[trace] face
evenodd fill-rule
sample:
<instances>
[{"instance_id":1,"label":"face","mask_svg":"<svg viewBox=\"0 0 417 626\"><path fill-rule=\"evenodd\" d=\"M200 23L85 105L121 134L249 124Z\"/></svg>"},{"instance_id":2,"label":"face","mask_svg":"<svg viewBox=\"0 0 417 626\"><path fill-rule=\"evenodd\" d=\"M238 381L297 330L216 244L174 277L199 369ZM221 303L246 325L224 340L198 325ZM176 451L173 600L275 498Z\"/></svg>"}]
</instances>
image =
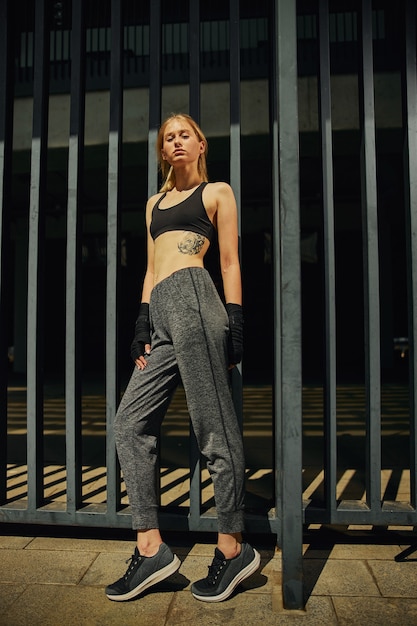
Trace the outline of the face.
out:
<instances>
[{"instance_id":1,"label":"face","mask_svg":"<svg viewBox=\"0 0 417 626\"><path fill-rule=\"evenodd\" d=\"M190 163L198 160L199 156L204 152L205 146L205 142L199 140L190 124L185 120L181 118L173 118L166 126L164 131L162 148L161 152L162 158L172 165Z\"/></svg>"}]
</instances>

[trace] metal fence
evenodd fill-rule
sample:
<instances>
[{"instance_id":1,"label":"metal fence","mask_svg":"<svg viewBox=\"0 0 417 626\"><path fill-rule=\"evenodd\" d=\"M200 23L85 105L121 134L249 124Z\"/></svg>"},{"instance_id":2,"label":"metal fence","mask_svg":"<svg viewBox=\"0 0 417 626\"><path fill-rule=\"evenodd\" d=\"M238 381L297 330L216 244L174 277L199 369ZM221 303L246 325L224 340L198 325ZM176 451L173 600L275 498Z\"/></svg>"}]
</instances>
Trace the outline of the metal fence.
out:
<instances>
[{"instance_id":1,"label":"metal fence","mask_svg":"<svg viewBox=\"0 0 417 626\"><path fill-rule=\"evenodd\" d=\"M403 103L403 157L408 307L410 501L391 502L381 499L381 463L380 250L373 61L375 21L370 0L361 1L351 33L358 41L363 262L365 433L365 497L357 501L338 498L337 320L331 81L331 34L337 30L326 0L318 0L310 34L317 59L323 239L324 330L325 352L323 379L323 502L303 501L302 400L302 329L300 227L300 179L297 64L297 8L293 0L276 0L269 5L267 46L271 155L273 262L274 395L271 418L274 455L272 504L266 514L253 510L247 517L247 531L275 533L283 555L283 595L286 608L300 608L303 604L302 571L302 543L303 523L416 524L416 436L415 427L417 279L417 152L416 7L412 0L400 5L405 45L400 55ZM26 437L27 499L10 498L12 464L8 463L7 330L11 253L13 141L13 113L16 45L12 2L3 1L0 10L0 126L1 352L4 365L0 373L0 396L3 418L0 423L0 521L105 527L129 527L130 519L112 437L107 435L105 447L105 504L87 503L83 489L83 424L86 409L83 403L81 355L82 342L81 297L84 132L87 65L93 45L86 32L87 3L79 0L70 3L35 0L33 50L29 53L26 39L24 57L33 71L33 120L28 207ZM51 65L51 6L56 20L63 9L72 25L54 41L56 58L66 58L71 98L66 201L65 370L65 502L59 504L45 500L46 479L43 449L46 423L43 371L43 349L48 333L44 320L45 307L52 305L44 283L45 208L47 191L48 105ZM164 23L165 4L160 0L146 4L148 21L140 37L129 27L128 3L112 0L107 6L111 18L101 26L109 72L110 111L108 145L106 233L105 374L105 431L110 434L120 395L118 340L121 236L121 192L123 169L123 104L126 70L126 45L133 36L139 49L146 38L149 73L148 195L157 191L158 175L153 149L161 116L162 55L173 42ZM240 100L242 49L241 1L229 0L227 18L221 17L225 41L218 47L227 58L230 105L230 181L241 207L241 104ZM216 529L215 509L202 506L203 472L195 442L191 437L189 503L185 513L164 505L160 520L164 529L211 531ZM186 33L186 47L173 51L186 56L190 115L199 120L202 63L205 58L207 29L199 28L202 20L200 3L189 0L181 32ZM239 412L243 413L241 372L235 372L234 391ZM381 15L377 13L377 33L381 35ZM305 18L298 25L306 33Z\"/></svg>"}]
</instances>

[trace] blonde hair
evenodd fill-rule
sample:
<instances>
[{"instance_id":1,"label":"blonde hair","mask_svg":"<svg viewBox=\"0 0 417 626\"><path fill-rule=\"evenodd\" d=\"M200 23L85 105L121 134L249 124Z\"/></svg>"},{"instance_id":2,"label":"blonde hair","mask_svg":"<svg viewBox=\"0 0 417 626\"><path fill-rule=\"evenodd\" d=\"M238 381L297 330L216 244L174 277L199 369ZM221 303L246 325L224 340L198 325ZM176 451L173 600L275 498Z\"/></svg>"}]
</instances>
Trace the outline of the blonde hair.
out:
<instances>
[{"instance_id":1,"label":"blonde hair","mask_svg":"<svg viewBox=\"0 0 417 626\"><path fill-rule=\"evenodd\" d=\"M198 171L203 182L208 182L207 165L206 158L208 150L207 140L199 126L192 117L184 113L170 115L161 125L158 134L156 145L156 149L159 166L162 176L163 183L159 192L165 192L171 190L176 185L175 172L173 168L167 161L163 159L162 154L165 130L168 124L174 120L181 120L190 126L194 132L198 140L204 142L205 146L204 152L200 154L198 162Z\"/></svg>"}]
</instances>

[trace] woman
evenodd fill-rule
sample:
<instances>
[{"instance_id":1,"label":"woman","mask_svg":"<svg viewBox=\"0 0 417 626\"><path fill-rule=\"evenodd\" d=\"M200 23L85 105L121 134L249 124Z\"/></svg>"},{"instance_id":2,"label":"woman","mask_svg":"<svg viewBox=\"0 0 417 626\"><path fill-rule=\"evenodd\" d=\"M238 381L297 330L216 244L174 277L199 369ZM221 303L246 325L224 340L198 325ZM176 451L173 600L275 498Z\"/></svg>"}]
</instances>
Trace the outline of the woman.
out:
<instances>
[{"instance_id":1,"label":"woman","mask_svg":"<svg viewBox=\"0 0 417 626\"><path fill-rule=\"evenodd\" d=\"M230 392L228 369L241 360L243 327L241 280L238 250L237 210L233 192L227 183L208 183L206 167L207 140L191 116L180 114L169 117L161 126L157 142L158 158L165 181L160 192L149 199L146 208L147 242L147 267L131 353L136 366L117 413L114 427L117 449L132 511L132 524L137 533L137 545L129 567L124 577L107 587L106 594L110 600L129 600L174 572L180 567L180 561L162 540L158 523L158 504L156 492L157 443L160 426L175 390L181 379L185 391L189 413L200 450L207 460L207 466L213 481L218 520L218 542L208 576L192 585L193 597L206 601L220 601L230 596L236 586L259 567L260 556L252 547L242 541L244 482L244 460L242 439ZM226 305L224 306L204 265L204 256L217 229L221 271Z\"/></svg>"}]
</instances>

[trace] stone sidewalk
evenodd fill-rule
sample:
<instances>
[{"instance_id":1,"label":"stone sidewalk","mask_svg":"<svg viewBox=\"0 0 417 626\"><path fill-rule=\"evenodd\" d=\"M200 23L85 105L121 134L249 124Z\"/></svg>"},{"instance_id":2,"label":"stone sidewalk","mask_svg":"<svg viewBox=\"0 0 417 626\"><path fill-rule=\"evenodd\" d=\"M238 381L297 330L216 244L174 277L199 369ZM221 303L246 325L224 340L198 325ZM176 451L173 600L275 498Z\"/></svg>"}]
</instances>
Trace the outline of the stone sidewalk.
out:
<instances>
[{"instance_id":1,"label":"stone sidewalk","mask_svg":"<svg viewBox=\"0 0 417 626\"><path fill-rule=\"evenodd\" d=\"M288 611L283 609L281 594L281 553L272 546L258 546L255 538L248 538L259 551L262 558L260 570L241 585L230 599L222 603L207 604L195 600L190 593L191 582L206 575L213 553L213 544L203 542L214 538L201 534L196 537L173 535L167 540L182 562L180 571L132 601L124 603L111 602L104 595L105 585L122 576L127 566L125 562L134 550L130 538L117 539L114 534L95 539L92 532L72 530L69 538L61 528L58 536L49 536L46 529L31 535L29 526L26 533L14 534L10 524L2 524L0 530L0 626L142 626L172 626L202 624L210 626L247 624L267 626L281 624L317 626L339 625L360 626L412 626L417 624L417 554L414 550L415 535L412 528L377 532L368 529L340 530L321 528L307 534L304 550L304 585L306 600L306 611Z\"/></svg>"}]
</instances>

